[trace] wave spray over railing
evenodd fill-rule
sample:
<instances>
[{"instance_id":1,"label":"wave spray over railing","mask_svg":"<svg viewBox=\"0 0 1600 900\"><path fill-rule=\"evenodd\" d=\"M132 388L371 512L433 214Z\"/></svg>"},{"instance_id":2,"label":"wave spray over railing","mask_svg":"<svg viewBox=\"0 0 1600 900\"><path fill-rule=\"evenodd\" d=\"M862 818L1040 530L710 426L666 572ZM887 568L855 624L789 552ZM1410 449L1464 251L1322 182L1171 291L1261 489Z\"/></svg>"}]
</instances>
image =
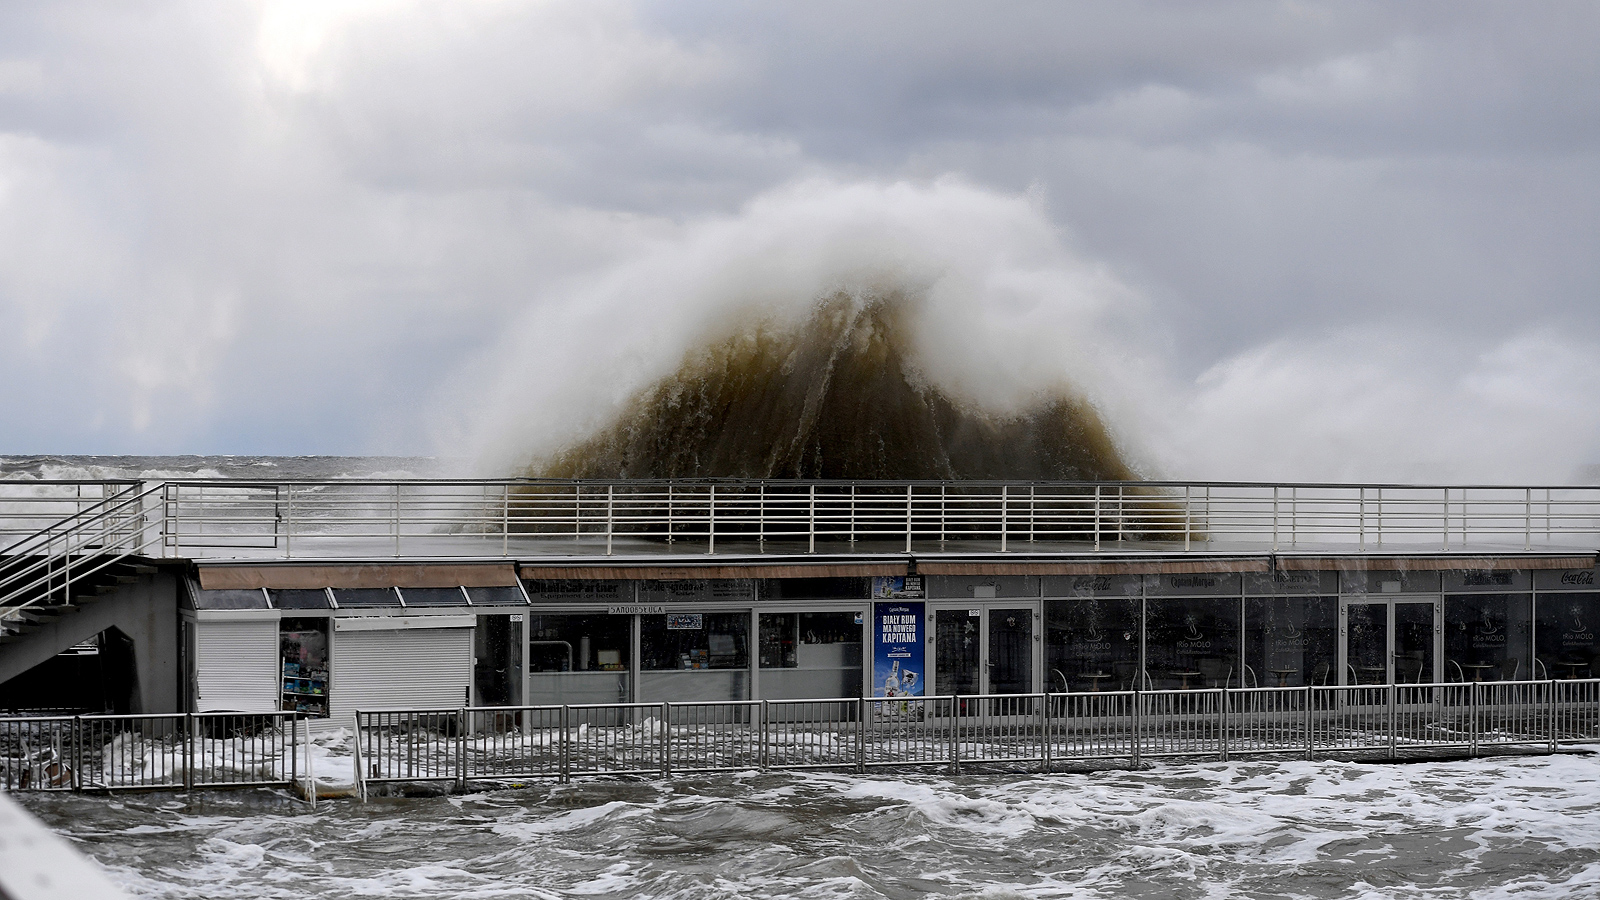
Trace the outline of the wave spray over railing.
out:
<instances>
[{"instance_id":1,"label":"wave spray over railing","mask_svg":"<svg viewBox=\"0 0 1600 900\"><path fill-rule=\"evenodd\" d=\"M752 315L729 333L689 352L677 370L634 396L608 426L529 468L534 476L581 479L661 479L682 478L917 480L998 479L1072 481L1130 481L1136 479L1094 406L1073 390L1055 387L1038 392L1031 405L1013 411L990 411L937 385L924 374L911 334L922 304L903 292L860 295L841 292L821 299L801 323L782 323Z\"/></svg>"}]
</instances>

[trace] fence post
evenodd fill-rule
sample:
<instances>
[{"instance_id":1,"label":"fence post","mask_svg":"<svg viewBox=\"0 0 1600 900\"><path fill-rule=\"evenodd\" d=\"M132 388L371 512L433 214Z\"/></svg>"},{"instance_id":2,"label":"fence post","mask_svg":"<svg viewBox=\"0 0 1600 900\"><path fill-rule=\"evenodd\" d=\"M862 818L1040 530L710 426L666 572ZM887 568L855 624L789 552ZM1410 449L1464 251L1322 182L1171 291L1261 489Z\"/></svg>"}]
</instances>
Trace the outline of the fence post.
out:
<instances>
[{"instance_id":1,"label":"fence post","mask_svg":"<svg viewBox=\"0 0 1600 900\"><path fill-rule=\"evenodd\" d=\"M1218 718L1218 727L1219 749L1221 760L1225 762L1229 759L1227 736L1227 724L1226 715L1228 706L1229 688L1223 688L1218 696L1219 703Z\"/></svg>"},{"instance_id":2,"label":"fence post","mask_svg":"<svg viewBox=\"0 0 1600 900\"><path fill-rule=\"evenodd\" d=\"M1002 494L1000 500L1001 511L1000 522L1000 552L1008 552L1007 542L1008 534L1008 485L1002 485Z\"/></svg>"},{"instance_id":3,"label":"fence post","mask_svg":"<svg viewBox=\"0 0 1600 900\"><path fill-rule=\"evenodd\" d=\"M354 730L353 735L353 763L355 771L355 784L360 802L365 803L367 799L366 779L365 768L363 761L361 719L361 712L357 709L353 715Z\"/></svg>"},{"instance_id":4,"label":"fence post","mask_svg":"<svg viewBox=\"0 0 1600 900\"><path fill-rule=\"evenodd\" d=\"M906 492L906 540L905 549L907 554L912 553L913 537L913 486L907 483Z\"/></svg>"},{"instance_id":5,"label":"fence post","mask_svg":"<svg viewBox=\"0 0 1600 900\"><path fill-rule=\"evenodd\" d=\"M1051 693L1046 691L1043 697L1040 712L1041 758L1044 773L1049 773L1052 769L1052 742L1050 738L1050 720L1049 716Z\"/></svg>"},{"instance_id":6,"label":"fence post","mask_svg":"<svg viewBox=\"0 0 1600 900\"><path fill-rule=\"evenodd\" d=\"M1098 552L1101 548L1101 486L1097 483L1094 489L1093 512L1093 549Z\"/></svg>"},{"instance_id":7,"label":"fence post","mask_svg":"<svg viewBox=\"0 0 1600 900\"><path fill-rule=\"evenodd\" d=\"M868 726L868 717L872 715L872 707L864 698L858 697L856 701L857 707L857 768L858 775L866 771L866 730Z\"/></svg>"},{"instance_id":8,"label":"fence post","mask_svg":"<svg viewBox=\"0 0 1600 900\"><path fill-rule=\"evenodd\" d=\"M1314 753L1314 734L1313 703L1314 693L1312 684L1308 682L1305 686L1304 711L1306 743L1306 758L1311 759Z\"/></svg>"},{"instance_id":9,"label":"fence post","mask_svg":"<svg viewBox=\"0 0 1600 900\"><path fill-rule=\"evenodd\" d=\"M290 760L289 771L289 778L291 785L291 790L298 786L298 754L299 743L298 738L298 713L292 713L289 718L290 733L289 744L289 756Z\"/></svg>"},{"instance_id":10,"label":"fence post","mask_svg":"<svg viewBox=\"0 0 1600 900\"><path fill-rule=\"evenodd\" d=\"M952 766L952 772L955 776L960 774L960 704L959 695L952 693L951 722L950 732L951 736L951 746L950 750Z\"/></svg>"},{"instance_id":11,"label":"fence post","mask_svg":"<svg viewBox=\"0 0 1600 900\"><path fill-rule=\"evenodd\" d=\"M302 745L306 756L305 769L307 775L306 784L306 789L309 801L314 810L318 799L317 783L314 766L313 745L310 732L310 721L308 717L304 722L306 740ZM296 712L296 732L298 741L299 714Z\"/></svg>"},{"instance_id":12,"label":"fence post","mask_svg":"<svg viewBox=\"0 0 1600 900\"><path fill-rule=\"evenodd\" d=\"M1524 509L1525 520L1524 523L1524 551L1531 551L1531 488L1525 488Z\"/></svg>"},{"instance_id":13,"label":"fence post","mask_svg":"<svg viewBox=\"0 0 1600 900\"><path fill-rule=\"evenodd\" d=\"M1389 754L1390 759L1397 757L1397 724L1396 711L1397 685L1391 684L1387 685Z\"/></svg>"},{"instance_id":14,"label":"fence post","mask_svg":"<svg viewBox=\"0 0 1600 900\"><path fill-rule=\"evenodd\" d=\"M1558 723L1557 704L1558 683L1552 678L1547 682L1547 700L1548 708L1547 712L1548 732L1548 752L1553 755L1557 750L1558 743L1557 730Z\"/></svg>"},{"instance_id":15,"label":"fence post","mask_svg":"<svg viewBox=\"0 0 1600 900\"><path fill-rule=\"evenodd\" d=\"M1473 681L1470 685L1470 715L1469 738L1469 755L1477 757L1479 750L1480 726L1479 717L1480 703L1479 692L1480 684Z\"/></svg>"},{"instance_id":16,"label":"fence post","mask_svg":"<svg viewBox=\"0 0 1600 900\"><path fill-rule=\"evenodd\" d=\"M1131 745L1131 766L1136 769L1140 767L1141 759L1142 726L1143 712L1143 693L1137 686L1133 693L1133 723Z\"/></svg>"},{"instance_id":17,"label":"fence post","mask_svg":"<svg viewBox=\"0 0 1600 900\"><path fill-rule=\"evenodd\" d=\"M812 483L809 487L808 518L808 553L815 553L816 533L816 485Z\"/></svg>"},{"instance_id":18,"label":"fence post","mask_svg":"<svg viewBox=\"0 0 1600 900\"><path fill-rule=\"evenodd\" d=\"M1191 548L1192 515L1191 494L1192 485L1185 485L1184 506L1184 550L1188 552Z\"/></svg>"},{"instance_id":19,"label":"fence post","mask_svg":"<svg viewBox=\"0 0 1600 900\"><path fill-rule=\"evenodd\" d=\"M670 776L672 772L671 765L671 703L664 700L661 704L662 738L662 776Z\"/></svg>"},{"instance_id":20,"label":"fence post","mask_svg":"<svg viewBox=\"0 0 1600 900\"><path fill-rule=\"evenodd\" d=\"M194 713L184 713L184 787L186 794L192 797L194 782L195 737L194 718Z\"/></svg>"},{"instance_id":21,"label":"fence post","mask_svg":"<svg viewBox=\"0 0 1600 900\"><path fill-rule=\"evenodd\" d=\"M852 482L851 489L849 507L849 544L853 546L856 542L856 500L857 492L856 485Z\"/></svg>"},{"instance_id":22,"label":"fence post","mask_svg":"<svg viewBox=\"0 0 1600 900\"><path fill-rule=\"evenodd\" d=\"M570 717L570 707L564 703L560 708L559 717L559 736L557 745L558 759L558 783L569 783L571 767L569 739Z\"/></svg>"},{"instance_id":23,"label":"fence post","mask_svg":"<svg viewBox=\"0 0 1600 900\"><path fill-rule=\"evenodd\" d=\"M466 738L468 729L467 708L458 708L457 769L457 787L459 793L465 793L467 778L466 745Z\"/></svg>"},{"instance_id":24,"label":"fence post","mask_svg":"<svg viewBox=\"0 0 1600 900\"><path fill-rule=\"evenodd\" d=\"M83 788L83 738L81 716L74 716L73 723L73 792L81 792Z\"/></svg>"},{"instance_id":25,"label":"fence post","mask_svg":"<svg viewBox=\"0 0 1600 900\"><path fill-rule=\"evenodd\" d=\"M760 719L760 745L758 753L758 769L767 770L769 763L769 725L770 721L769 712L769 701L762 699L758 712Z\"/></svg>"}]
</instances>

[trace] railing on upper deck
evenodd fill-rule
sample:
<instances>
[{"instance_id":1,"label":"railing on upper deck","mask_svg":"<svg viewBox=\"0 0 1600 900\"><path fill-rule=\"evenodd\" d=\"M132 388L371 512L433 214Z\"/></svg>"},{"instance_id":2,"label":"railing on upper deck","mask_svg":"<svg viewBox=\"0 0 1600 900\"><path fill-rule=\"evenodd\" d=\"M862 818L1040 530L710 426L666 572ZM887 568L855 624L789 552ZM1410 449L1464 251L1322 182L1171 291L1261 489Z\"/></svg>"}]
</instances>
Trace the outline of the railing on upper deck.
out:
<instances>
[{"instance_id":1,"label":"railing on upper deck","mask_svg":"<svg viewBox=\"0 0 1600 900\"><path fill-rule=\"evenodd\" d=\"M1167 552L1342 551L1595 551L1600 545L1600 486L1534 487L1143 482L1139 483L804 481L563 481L460 480L244 482L221 480L168 481L139 509L146 532L137 543L146 554L186 558L329 558L736 553L1071 552L1138 550ZM42 506L0 529L20 549L43 532L18 536ZM39 483L0 482L0 518L15 492L39 492ZM57 529L52 546L76 546ZM78 485L53 502L72 504ZM116 497L139 493L118 483Z\"/></svg>"},{"instance_id":2,"label":"railing on upper deck","mask_svg":"<svg viewBox=\"0 0 1600 900\"><path fill-rule=\"evenodd\" d=\"M168 483L161 513L166 545L172 555L366 556L675 553L927 552L962 547L985 551L1156 549L1166 551L1265 549L1429 550L1570 548L1592 551L1600 544L1600 487L1446 487L1176 483L836 482L784 481L432 481L286 483L253 485L219 482Z\"/></svg>"}]
</instances>

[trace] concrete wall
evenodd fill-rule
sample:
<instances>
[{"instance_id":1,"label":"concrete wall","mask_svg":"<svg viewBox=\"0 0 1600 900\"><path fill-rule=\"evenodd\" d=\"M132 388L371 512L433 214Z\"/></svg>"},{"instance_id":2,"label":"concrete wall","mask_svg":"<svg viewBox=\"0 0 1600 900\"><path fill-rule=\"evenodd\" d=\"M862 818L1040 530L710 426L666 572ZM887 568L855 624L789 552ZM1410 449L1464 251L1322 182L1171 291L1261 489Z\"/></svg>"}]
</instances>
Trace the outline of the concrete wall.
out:
<instances>
[{"instance_id":1,"label":"concrete wall","mask_svg":"<svg viewBox=\"0 0 1600 900\"><path fill-rule=\"evenodd\" d=\"M159 572L85 604L76 612L54 620L20 640L0 646L0 684L23 673L76 644L89 639L114 626L133 641L137 684L133 694L133 711L147 713L178 712L181 706L178 599L179 581L173 573Z\"/></svg>"}]
</instances>

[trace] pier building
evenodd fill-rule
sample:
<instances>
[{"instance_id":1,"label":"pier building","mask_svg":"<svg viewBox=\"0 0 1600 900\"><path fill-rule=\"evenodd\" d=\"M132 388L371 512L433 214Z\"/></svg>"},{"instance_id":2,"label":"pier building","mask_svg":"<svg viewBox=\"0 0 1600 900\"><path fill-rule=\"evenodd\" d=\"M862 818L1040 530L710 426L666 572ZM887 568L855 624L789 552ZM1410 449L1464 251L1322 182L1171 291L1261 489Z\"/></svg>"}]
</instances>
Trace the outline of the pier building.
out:
<instances>
[{"instance_id":1,"label":"pier building","mask_svg":"<svg viewBox=\"0 0 1600 900\"><path fill-rule=\"evenodd\" d=\"M299 710L322 717L387 706L509 705L1017 693L1588 678L1600 674L1600 598L1593 581L1600 536L1600 488L1111 483L839 482L565 482L507 481L163 482L25 482L2 485L7 548L0 573L0 678L9 707L30 706L28 672L87 642L107 657L84 697L139 712ZM52 705L90 706L56 692Z\"/></svg>"},{"instance_id":2,"label":"pier building","mask_svg":"<svg viewBox=\"0 0 1600 900\"><path fill-rule=\"evenodd\" d=\"M529 709L640 709L656 704L747 706L842 700L855 711L939 697L943 714L985 716L1013 697L1002 720L1076 723L1129 716L1133 757L1155 712L1202 721L1226 754L1240 695L1298 723L1288 746L1313 748L1316 712L1358 707L1388 715L1390 748L1404 711L1485 704L1512 711L1530 742L1600 739L1600 596L1594 578L1600 539L1600 488L1202 483L675 481L518 480L46 482L0 483L5 552L0 564L0 709L193 715L289 713L339 724L378 710L475 710L473 730L526 728ZM1560 730L1555 722L1556 686L1569 683ZM1457 735L1437 715L1417 728ZM1488 733L1475 716L1471 742Z\"/></svg>"}]
</instances>

